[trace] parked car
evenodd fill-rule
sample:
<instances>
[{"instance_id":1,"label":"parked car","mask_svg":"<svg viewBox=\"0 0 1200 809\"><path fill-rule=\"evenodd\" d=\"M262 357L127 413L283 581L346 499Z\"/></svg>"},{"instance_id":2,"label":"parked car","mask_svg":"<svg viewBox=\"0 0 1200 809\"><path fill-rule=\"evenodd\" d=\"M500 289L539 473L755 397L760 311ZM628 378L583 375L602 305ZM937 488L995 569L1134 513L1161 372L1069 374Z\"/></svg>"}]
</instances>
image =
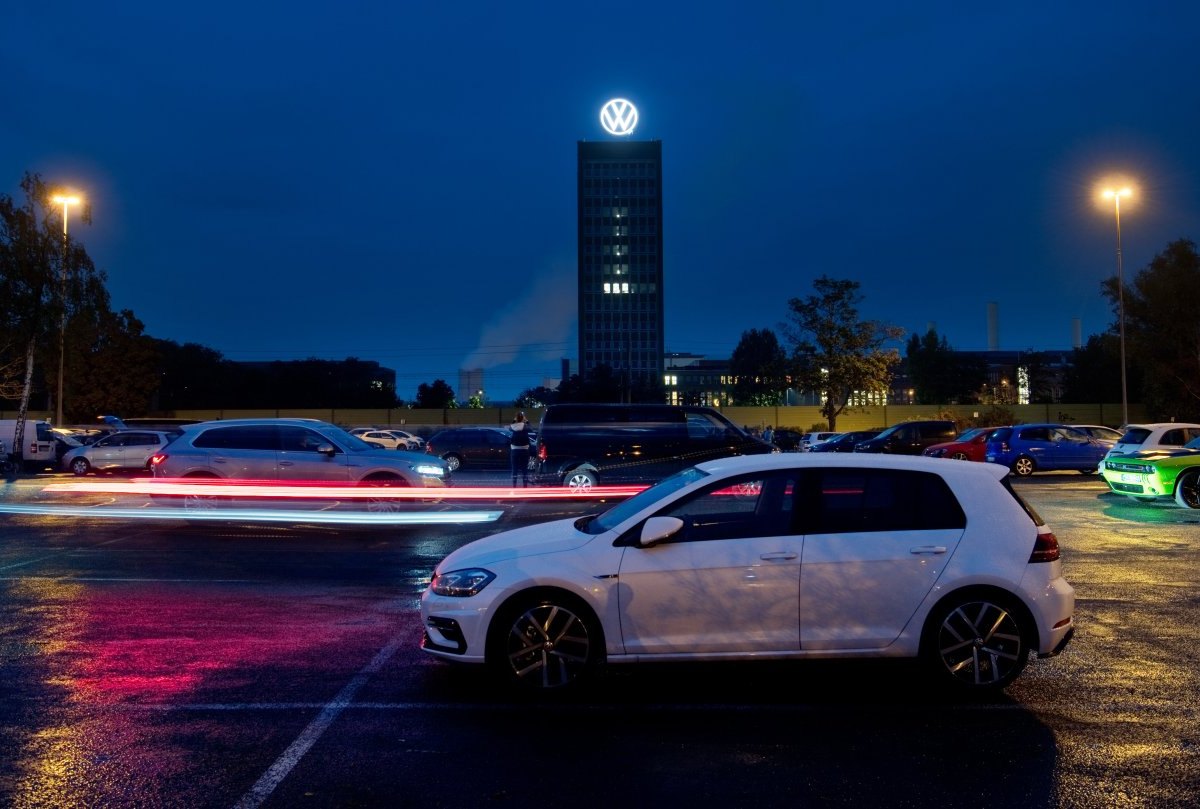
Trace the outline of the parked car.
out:
<instances>
[{"instance_id":1,"label":"parked car","mask_svg":"<svg viewBox=\"0 0 1200 809\"><path fill-rule=\"evenodd\" d=\"M1071 424L1071 426L1099 440L1115 442L1119 440L1122 435L1122 431L1109 427L1101 425L1089 425Z\"/></svg>"},{"instance_id":2,"label":"parked car","mask_svg":"<svg viewBox=\"0 0 1200 809\"><path fill-rule=\"evenodd\" d=\"M1075 470L1087 475L1096 472L1099 463L1112 446L1111 442L1093 438L1072 426L1060 424L1029 424L995 429L988 437L985 454L986 461L1007 467L1017 476L1027 476L1039 471Z\"/></svg>"},{"instance_id":3,"label":"parked car","mask_svg":"<svg viewBox=\"0 0 1200 809\"><path fill-rule=\"evenodd\" d=\"M151 457L178 435L180 431L118 430L99 439L90 445L76 446L65 453L60 464L62 469L73 472L77 476L84 476L94 472L138 471L150 473L149 462Z\"/></svg>"},{"instance_id":4,"label":"parked car","mask_svg":"<svg viewBox=\"0 0 1200 809\"><path fill-rule=\"evenodd\" d=\"M1129 424L1106 454L1105 458L1131 454L1139 451L1163 447L1168 448L1183 447L1200 436L1200 424L1171 422L1167 423Z\"/></svg>"},{"instance_id":5,"label":"parked car","mask_svg":"<svg viewBox=\"0 0 1200 809\"><path fill-rule=\"evenodd\" d=\"M389 430L368 430L357 434L358 437L369 444L374 444L387 449L411 449L407 440L397 436Z\"/></svg>"},{"instance_id":6,"label":"parked car","mask_svg":"<svg viewBox=\"0 0 1200 809\"><path fill-rule=\"evenodd\" d=\"M449 471L443 461L407 451L382 452L336 426L316 419L283 418L279 419L236 419L206 422L185 426L179 436L150 459L155 478L219 478L244 480L311 481L378 486L443 487L449 484ZM220 498L191 494L183 499L185 508L209 509L221 506ZM399 507L395 500L382 499L367 503L370 511L390 511Z\"/></svg>"},{"instance_id":7,"label":"parked car","mask_svg":"<svg viewBox=\"0 0 1200 809\"><path fill-rule=\"evenodd\" d=\"M827 431L825 432L808 432L803 434L800 443L800 451L811 451L817 446L837 436L840 433Z\"/></svg>"},{"instance_id":8,"label":"parked car","mask_svg":"<svg viewBox=\"0 0 1200 809\"><path fill-rule=\"evenodd\" d=\"M1150 502L1160 498L1173 498L1180 506L1200 510L1200 436L1181 447L1160 446L1153 449L1140 450L1124 455L1109 455L1101 462L1101 473L1111 490L1143 502Z\"/></svg>"},{"instance_id":9,"label":"parked car","mask_svg":"<svg viewBox=\"0 0 1200 809\"><path fill-rule=\"evenodd\" d=\"M883 428L874 428L876 429L852 431L840 434L826 441L811 448L810 452L854 452L858 444L873 438L883 432Z\"/></svg>"},{"instance_id":10,"label":"parked car","mask_svg":"<svg viewBox=\"0 0 1200 809\"><path fill-rule=\"evenodd\" d=\"M928 446L953 440L957 434L955 422L948 420L930 420L905 422L889 427L875 437L859 443L855 448L855 452L921 455Z\"/></svg>"},{"instance_id":11,"label":"parked car","mask_svg":"<svg viewBox=\"0 0 1200 809\"><path fill-rule=\"evenodd\" d=\"M480 428L465 427L445 430L434 434L426 443L425 452L438 457L444 461L451 472L457 472L461 469L479 470L490 469L510 469L510 457L511 435L506 429L488 427Z\"/></svg>"},{"instance_id":12,"label":"parked car","mask_svg":"<svg viewBox=\"0 0 1200 809\"><path fill-rule=\"evenodd\" d=\"M536 451L531 458L531 482L539 486L563 486L582 491L596 485L654 483L692 464L720 457L778 452L777 448L741 430L717 411L707 407L646 404L555 404L544 409L539 429Z\"/></svg>"},{"instance_id":13,"label":"parked car","mask_svg":"<svg viewBox=\"0 0 1200 809\"><path fill-rule=\"evenodd\" d=\"M785 428L781 428L774 431L772 438L772 442L780 451L789 452L800 451L801 440L804 434L798 431L792 430Z\"/></svg>"},{"instance_id":14,"label":"parked car","mask_svg":"<svg viewBox=\"0 0 1200 809\"><path fill-rule=\"evenodd\" d=\"M1058 539L992 464L951 464L930 458L817 454L760 455L712 460L684 470L597 515L523 527L468 543L439 563L421 600L424 651L443 660L489 666L510 683L538 690L570 687L607 664L698 660L907 657L924 659L929 673L949 687L977 692L1005 687L1018 676L1030 655L1052 656L1067 644L1073 633L1074 590L1063 577Z\"/></svg>"},{"instance_id":15,"label":"parked car","mask_svg":"<svg viewBox=\"0 0 1200 809\"><path fill-rule=\"evenodd\" d=\"M933 445L925 449L924 455L932 457L942 457L959 460L968 460L980 462L985 461L987 438L997 427L977 427L966 430L952 441Z\"/></svg>"},{"instance_id":16,"label":"parked car","mask_svg":"<svg viewBox=\"0 0 1200 809\"><path fill-rule=\"evenodd\" d=\"M406 443L407 448L413 451L423 451L425 442L423 438L403 430L389 429L385 431Z\"/></svg>"}]
</instances>

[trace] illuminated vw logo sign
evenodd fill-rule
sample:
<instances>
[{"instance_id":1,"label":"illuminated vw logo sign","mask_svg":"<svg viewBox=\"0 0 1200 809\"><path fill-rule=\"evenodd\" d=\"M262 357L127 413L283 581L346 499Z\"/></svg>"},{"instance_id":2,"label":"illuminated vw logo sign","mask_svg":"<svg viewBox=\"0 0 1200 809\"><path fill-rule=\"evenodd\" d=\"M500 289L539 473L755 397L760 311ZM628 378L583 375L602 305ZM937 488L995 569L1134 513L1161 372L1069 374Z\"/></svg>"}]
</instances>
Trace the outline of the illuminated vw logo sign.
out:
<instances>
[{"instance_id":1,"label":"illuminated vw logo sign","mask_svg":"<svg viewBox=\"0 0 1200 809\"><path fill-rule=\"evenodd\" d=\"M611 134L621 136L626 136L632 133L638 122L638 113L636 107L626 99L612 99L605 104L600 113L600 120L604 129Z\"/></svg>"}]
</instances>

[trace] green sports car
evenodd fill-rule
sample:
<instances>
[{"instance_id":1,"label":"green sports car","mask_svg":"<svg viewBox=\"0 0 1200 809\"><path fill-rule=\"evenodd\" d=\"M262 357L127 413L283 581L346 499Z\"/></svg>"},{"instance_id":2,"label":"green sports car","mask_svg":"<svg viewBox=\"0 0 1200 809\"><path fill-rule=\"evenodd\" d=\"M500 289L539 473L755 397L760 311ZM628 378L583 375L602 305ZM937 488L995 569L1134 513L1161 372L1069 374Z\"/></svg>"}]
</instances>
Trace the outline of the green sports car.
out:
<instances>
[{"instance_id":1,"label":"green sports car","mask_svg":"<svg viewBox=\"0 0 1200 809\"><path fill-rule=\"evenodd\" d=\"M1168 447L1134 452L1130 455L1109 457L1102 462L1102 475L1112 490L1140 501L1149 502L1159 498L1173 497L1179 505L1193 509L1200 509L1200 439L1196 439L1181 447Z\"/></svg>"}]
</instances>

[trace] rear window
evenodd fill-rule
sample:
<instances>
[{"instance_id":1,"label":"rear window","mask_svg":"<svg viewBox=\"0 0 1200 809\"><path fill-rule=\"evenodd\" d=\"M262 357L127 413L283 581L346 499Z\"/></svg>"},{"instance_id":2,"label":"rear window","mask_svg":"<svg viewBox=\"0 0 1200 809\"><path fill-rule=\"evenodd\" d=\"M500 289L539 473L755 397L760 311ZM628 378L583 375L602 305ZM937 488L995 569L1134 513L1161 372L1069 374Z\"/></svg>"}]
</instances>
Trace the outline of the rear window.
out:
<instances>
[{"instance_id":1,"label":"rear window","mask_svg":"<svg viewBox=\"0 0 1200 809\"><path fill-rule=\"evenodd\" d=\"M1008 492L1019 504L1022 508L1037 526L1041 526L1046 525L1044 521L1032 506L1025 501L1015 490L1007 478L1003 478L1000 482Z\"/></svg>"},{"instance_id":2,"label":"rear window","mask_svg":"<svg viewBox=\"0 0 1200 809\"><path fill-rule=\"evenodd\" d=\"M1149 437L1151 430L1143 428L1130 428L1121 438L1119 443L1126 444L1141 445Z\"/></svg>"}]
</instances>

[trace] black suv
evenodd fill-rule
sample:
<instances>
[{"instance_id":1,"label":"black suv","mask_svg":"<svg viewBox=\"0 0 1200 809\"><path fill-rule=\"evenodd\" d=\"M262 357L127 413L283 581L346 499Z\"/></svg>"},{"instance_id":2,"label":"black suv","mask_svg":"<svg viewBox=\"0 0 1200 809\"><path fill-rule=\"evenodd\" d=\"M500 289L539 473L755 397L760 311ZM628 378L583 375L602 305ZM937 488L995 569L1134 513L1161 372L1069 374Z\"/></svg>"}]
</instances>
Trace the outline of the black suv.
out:
<instances>
[{"instance_id":1,"label":"black suv","mask_svg":"<svg viewBox=\"0 0 1200 809\"><path fill-rule=\"evenodd\" d=\"M510 452L511 434L507 429L484 427L466 427L440 431L427 440L425 452L440 457L452 473L461 470L508 469L510 465Z\"/></svg>"},{"instance_id":2,"label":"black suv","mask_svg":"<svg viewBox=\"0 0 1200 809\"><path fill-rule=\"evenodd\" d=\"M931 420L906 422L895 425L886 429L874 438L855 445L855 452L866 452L911 455L921 455L926 448L935 444L953 441L958 433L955 422L950 420Z\"/></svg>"},{"instance_id":3,"label":"black suv","mask_svg":"<svg viewBox=\"0 0 1200 809\"><path fill-rule=\"evenodd\" d=\"M707 460L738 455L763 454L778 450L767 443L747 434L713 409L702 407L638 404L560 404L547 407L540 422L537 451L531 459L531 480L537 486L564 486L574 489L587 489L594 485L653 483L681 469Z\"/></svg>"}]
</instances>

